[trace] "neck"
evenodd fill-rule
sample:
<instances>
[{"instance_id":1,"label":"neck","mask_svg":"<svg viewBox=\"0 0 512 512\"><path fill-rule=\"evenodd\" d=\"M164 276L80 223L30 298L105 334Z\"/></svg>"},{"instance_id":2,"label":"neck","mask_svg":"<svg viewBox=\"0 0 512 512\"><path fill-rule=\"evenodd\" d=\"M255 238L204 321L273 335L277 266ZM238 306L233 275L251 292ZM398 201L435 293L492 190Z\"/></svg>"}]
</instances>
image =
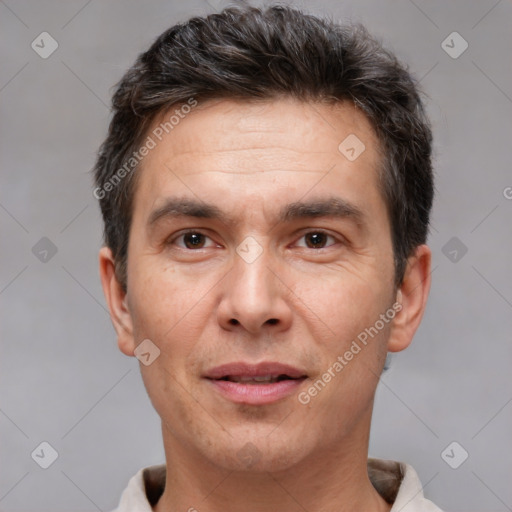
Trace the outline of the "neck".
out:
<instances>
[{"instance_id":1,"label":"neck","mask_svg":"<svg viewBox=\"0 0 512 512\"><path fill-rule=\"evenodd\" d=\"M165 491L155 507L154 512L194 511L199 512L231 512L249 509L253 512L276 510L287 512L314 510L345 512L360 510L375 512L389 512L391 505L387 504L374 488L368 477L367 462L369 426L367 430L339 444L337 449L332 447L318 451L287 470L273 472L231 471L220 467L203 457L186 449L163 427L167 466Z\"/></svg>"}]
</instances>

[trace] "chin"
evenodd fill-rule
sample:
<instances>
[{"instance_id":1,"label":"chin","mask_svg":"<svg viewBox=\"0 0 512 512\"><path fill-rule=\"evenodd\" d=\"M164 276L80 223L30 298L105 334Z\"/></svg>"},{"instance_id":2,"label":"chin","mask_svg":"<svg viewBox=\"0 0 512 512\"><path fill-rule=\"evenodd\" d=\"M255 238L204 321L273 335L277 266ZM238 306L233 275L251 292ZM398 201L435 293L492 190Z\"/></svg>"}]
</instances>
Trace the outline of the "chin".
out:
<instances>
[{"instance_id":1,"label":"chin","mask_svg":"<svg viewBox=\"0 0 512 512\"><path fill-rule=\"evenodd\" d=\"M230 471L259 472L275 472L284 471L298 464L306 455L304 443L292 443L289 437L284 436L271 440L267 433L260 437L256 435L235 437L229 439L230 445L218 446L214 450L210 447L207 457L216 465Z\"/></svg>"}]
</instances>

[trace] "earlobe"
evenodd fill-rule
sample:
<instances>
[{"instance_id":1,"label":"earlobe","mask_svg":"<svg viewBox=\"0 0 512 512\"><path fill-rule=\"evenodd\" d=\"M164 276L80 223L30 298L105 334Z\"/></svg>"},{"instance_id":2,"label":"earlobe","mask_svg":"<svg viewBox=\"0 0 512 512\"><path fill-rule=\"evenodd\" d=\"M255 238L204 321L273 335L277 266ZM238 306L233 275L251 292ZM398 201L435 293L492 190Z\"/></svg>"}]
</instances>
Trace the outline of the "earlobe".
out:
<instances>
[{"instance_id":1,"label":"earlobe","mask_svg":"<svg viewBox=\"0 0 512 512\"><path fill-rule=\"evenodd\" d=\"M117 278L115 270L115 262L110 248L106 247L101 247L99 254L99 269L103 290L110 314L111 320L117 335L119 349L126 355L133 356L135 347L133 336L133 328L131 314L128 306L127 295Z\"/></svg>"},{"instance_id":2,"label":"earlobe","mask_svg":"<svg viewBox=\"0 0 512 512\"><path fill-rule=\"evenodd\" d=\"M431 252L427 245L422 245L417 247L413 255L409 256L404 277L396 296L396 302L401 304L401 309L394 318L387 349L390 352L397 352L403 350L409 346L420 323L425 310L431 283Z\"/></svg>"}]
</instances>

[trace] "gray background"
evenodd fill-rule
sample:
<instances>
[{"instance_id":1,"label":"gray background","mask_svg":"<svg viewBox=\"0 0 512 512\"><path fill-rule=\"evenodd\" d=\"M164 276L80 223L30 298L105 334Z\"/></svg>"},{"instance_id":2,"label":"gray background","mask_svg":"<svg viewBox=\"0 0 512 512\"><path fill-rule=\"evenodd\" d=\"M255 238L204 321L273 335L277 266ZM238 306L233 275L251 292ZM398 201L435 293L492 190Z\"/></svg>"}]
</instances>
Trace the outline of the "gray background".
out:
<instances>
[{"instance_id":1,"label":"gray background","mask_svg":"<svg viewBox=\"0 0 512 512\"><path fill-rule=\"evenodd\" d=\"M136 359L123 356L118 350L99 281L97 264L102 228L89 174L97 149L107 130L111 87L138 55L166 28L193 15L210 13L227 4L211 0L169 1L4 1L0 2L0 138L1 150L0 221L2 232L0 251L1 348L0 365L0 510L5 511L108 510L115 507L129 478L141 467L164 461L159 420L144 390ZM512 429L511 342L512 324L511 233L512 207L511 138L512 118L512 6L509 0L455 1L341 1L306 2L308 11L362 22L408 63L430 97L428 106L436 137L437 191L430 242L433 252L433 286L426 314L412 347L395 357L377 392L370 455L406 461L416 468L429 498L447 511L484 512L512 510ZM31 47L31 42L45 30L60 44L56 52L44 60ZM43 440L49 442L60 455L45 471L30 456ZM470 44L467 50L455 60L440 45L455 30ZM57 247L57 253L44 262L31 249L45 236ZM470 457L457 469L452 469L440 455L453 440L460 444L450 454L453 465L466 450Z\"/></svg>"}]
</instances>

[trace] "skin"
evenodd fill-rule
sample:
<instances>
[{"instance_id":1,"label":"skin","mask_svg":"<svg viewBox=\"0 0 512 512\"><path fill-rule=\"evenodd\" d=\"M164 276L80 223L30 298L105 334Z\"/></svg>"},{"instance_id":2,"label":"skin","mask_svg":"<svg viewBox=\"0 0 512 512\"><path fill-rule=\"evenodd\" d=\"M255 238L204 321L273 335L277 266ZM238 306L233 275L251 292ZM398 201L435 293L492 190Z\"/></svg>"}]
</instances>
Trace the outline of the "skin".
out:
<instances>
[{"instance_id":1,"label":"skin","mask_svg":"<svg viewBox=\"0 0 512 512\"><path fill-rule=\"evenodd\" d=\"M154 510L158 512L196 509L201 512L250 510L317 511L390 510L368 479L366 464L373 399L387 351L397 352L408 347L422 318L430 286L431 253L427 245L418 246L409 260L401 288L395 289L390 223L378 184L379 142L367 118L351 104L302 103L290 98L253 102L216 99L197 106L144 159L135 195L128 251L128 285L126 295L115 276L115 264L109 247L100 249L100 275L121 352L131 357L141 340L150 339L162 352L150 366L139 365L147 392L161 419L167 465L166 490ZM296 394L268 405L235 404L222 396L202 377L207 369L233 361L278 361L300 368L309 375L298 391L307 390L348 348L357 335L375 323L398 299L403 309L306 405L300 404ZM298 218L280 222L279 211L290 202L340 198L361 211L361 218L343 217ZM170 196L198 200L216 205L234 222L192 217L162 218L150 226L148 219ZM352 163L337 148L350 133L365 143L366 150ZM263 252L250 264L235 251L247 236L255 238ZM199 233L199 249L182 233L189 228ZM315 235L320 229L329 236Z\"/></svg>"}]
</instances>

